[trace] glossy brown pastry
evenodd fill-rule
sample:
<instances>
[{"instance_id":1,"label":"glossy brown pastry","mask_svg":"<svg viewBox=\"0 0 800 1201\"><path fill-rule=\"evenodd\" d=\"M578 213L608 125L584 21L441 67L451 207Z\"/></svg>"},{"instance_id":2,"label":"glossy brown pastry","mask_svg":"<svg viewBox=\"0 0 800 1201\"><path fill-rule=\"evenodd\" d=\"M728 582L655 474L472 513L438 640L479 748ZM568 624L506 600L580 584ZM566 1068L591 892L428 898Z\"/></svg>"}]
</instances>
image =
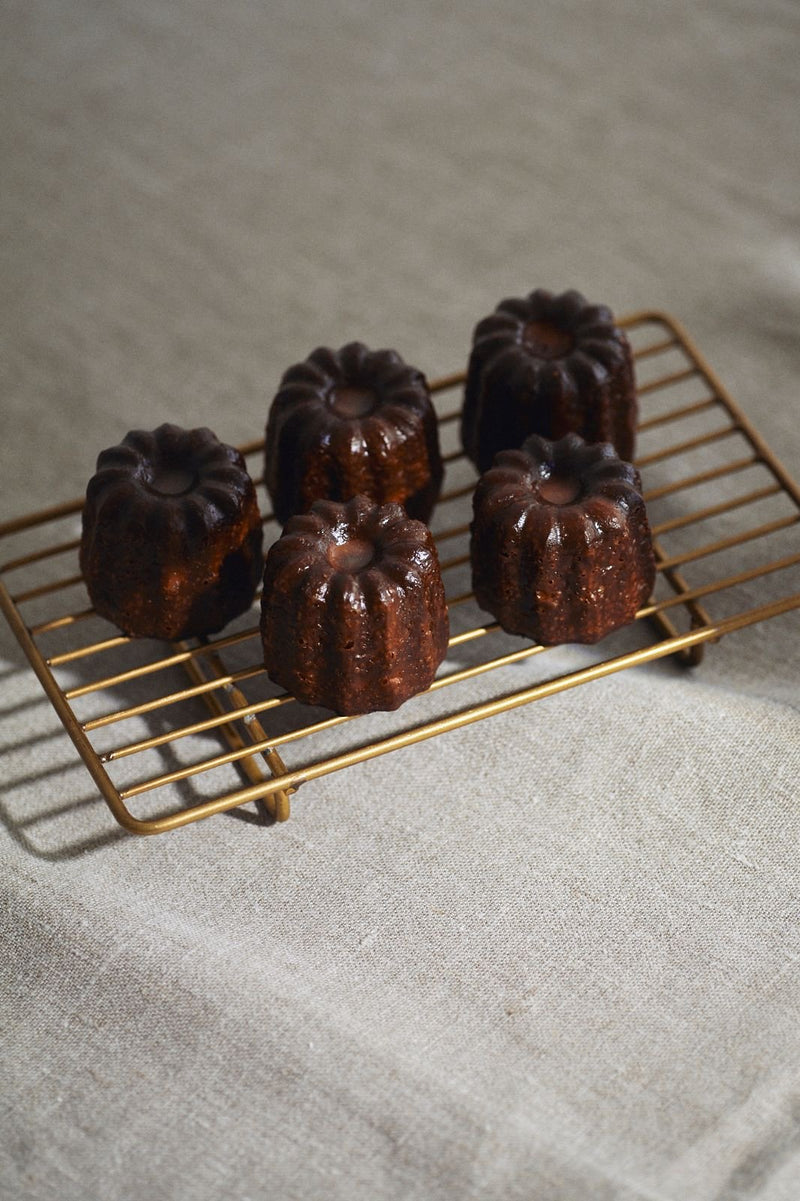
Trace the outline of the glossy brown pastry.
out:
<instances>
[{"instance_id":1,"label":"glossy brown pastry","mask_svg":"<svg viewBox=\"0 0 800 1201\"><path fill-rule=\"evenodd\" d=\"M222 443L208 428L185 430L167 423L152 431L129 431L121 444L102 451L87 489L79 561L94 609L128 634L173 640L215 632L251 605L262 570L262 526L254 488L240 452Z\"/></svg>"},{"instance_id":2,"label":"glossy brown pastry","mask_svg":"<svg viewBox=\"0 0 800 1201\"><path fill-rule=\"evenodd\" d=\"M518 450L499 452L492 468L481 477L474 496L474 517L471 530L471 552L474 593L479 605L493 615L505 630L547 645L569 642L592 643L632 621L651 593L655 577L653 545L637 470L619 459L610 444L588 444L572 433L554 443L534 435Z\"/></svg>"},{"instance_id":3,"label":"glossy brown pastry","mask_svg":"<svg viewBox=\"0 0 800 1201\"><path fill-rule=\"evenodd\" d=\"M294 513L307 511L315 499L347 500L358 494L367 494L377 503L400 502L411 517L428 521L440 490L443 473L436 418L425 377L391 350L371 351L356 341L337 351L319 347L304 362L287 369L272 403L266 428L265 481L278 520L283 523Z\"/></svg>"},{"instance_id":4,"label":"glossy brown pastry","mask_svg":"<svg viewBox=\"0 0 800 1201\"><path fill-rule=\"evenodd\" d=\"M572 431L592 442L611 441L622 459L632 459L638 410L631 349L625 333L617 327L607 306L590 304L577 290L557 295L540 288L524 298L503 300L475 329L465 391L461 430L463 448L481 471L487 470L499 450L519 447L530 433L556 439Z\"/></svg>"},{"instance_id":5,"label":"glossy brown pastry","mask_svg":"<svg viewBox=\"0 0 800 1201\"><path fill-rule=\"evenodd\" d=\"M448 647L449 623L435 543L425 524L411 519L398 504L378 505L361 495L345 503L317 501L308 514L294 516L268 553L264 579L261 627L266 668L271 678L301 701L347 714L393 709L430 685Z\"/></svg>"}]
</instances>

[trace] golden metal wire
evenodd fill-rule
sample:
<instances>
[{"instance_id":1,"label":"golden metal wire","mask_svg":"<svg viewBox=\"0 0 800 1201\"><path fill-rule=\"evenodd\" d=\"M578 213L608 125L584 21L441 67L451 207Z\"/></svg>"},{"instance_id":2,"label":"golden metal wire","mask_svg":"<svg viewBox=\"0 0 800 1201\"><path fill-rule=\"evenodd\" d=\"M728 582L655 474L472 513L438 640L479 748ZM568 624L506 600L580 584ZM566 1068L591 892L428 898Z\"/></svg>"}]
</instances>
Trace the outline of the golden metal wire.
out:
<instances>
[{"instance_id":1,"label":"golden metal wire","mask_svg":"<svg viewBox=\"0 0 800 1201\"><path fill-rule=\"evenodd\" d=\"M705 414L718 413L723 423L651 449L637 461L646 482L653 467L675 468L670 478L644 490L649 505L757 467L769 478L727 499L691 508L653 523L660 578L671 592L656 596L636 614L638 624L652 623L655 640L643 647L478 704L462 704L457 710L336 754L314 756L314 736L361 719L314 716L287 694L259 698L247 695L242 685L264 678L257 624L228 635L165 648L114 634L45 655L38 644L48 636L79 632L96 617L91 607L69 605L36 622L26 622L20 609L34 602L57 603L60 595L83 587L74 567L79 540L73 535L8 559L0 568L0 607L98 788L120 825L140 835L164 832L252 801L262 802L270 819L283 822L290 815L290 794L309 781L625 669L675 654L688 663L698 662L705 645L741 628L800 608L800 586L781 599L713 620L702 603L753 581L800 567L800 553L769 556L768 538L800 521L800 490L715 375L683 328L667 314L646 310L621 321L634 338L636 363L652 365L665 355L668 368L641 383L638 393L647 401L671 402L666 409L643 416L639 430L651 436ZM117 787L109 773L115 764L201 735L219 733L229 749ZM150 818L133 815L126 802L142 794L160 791L219 769L239 770L244 785ZM121 650L133 642L151 652L144 662L63 688L54 673ZM548 648L527 644L455 670L442 670L429 691L435 693L545 652ZM686 580L682 570L748 543L764 543L764 562L693 584ZM56 537L57 524L80 513L81 499L25 516L0 526L0 542L36 530ZM79 720L75 706L122 685L148 681L156 685L156 696ZM132 718L156 713L165 729L100 750L92 740L100 732ZM668 550L661 542L679 532L701 531L707 522L734 514L744 521L733 533ZM48 564L69 555L70 571L10 592L5 579ZM451 638L450 649L498 633L498 624L478 618L476 623ZM788 511L752 526L745 523L748 509L766 500L788 502ZM734 447L731 457L699 471L689 458L696 449ZM463 505L436 537L439 544L468 535ZM173 718L173 705L200 700L209 714L191 721ZM471 494L473 479L446 487L438 512ZM431 389L439 394L461 387L462 372L437 379ZM441 561L446 573L468 562L469 555L456 549ZM236 647L244 650L250 665L235 668L225 659ZM690 381L699 388L695 399L669 398ZM458 448L444 455L448 471L457 469L464 457ZM295 727L268 726L280 712L297 718ZM467 592L448 597L451 610L473 600ZM255 440L240 449L247 455L260 455L264 443ZM188 673L188 686L174 687L172 669ZM457 408L439 417L443 429L458 420ZM685 610L688 629L679 629L670 616ZM299 758L287 768L280 754L287 747ZM400 713L413 713L413 700ZM308 744L308 758L299 753Z\"/></svg>"}]
</instances>

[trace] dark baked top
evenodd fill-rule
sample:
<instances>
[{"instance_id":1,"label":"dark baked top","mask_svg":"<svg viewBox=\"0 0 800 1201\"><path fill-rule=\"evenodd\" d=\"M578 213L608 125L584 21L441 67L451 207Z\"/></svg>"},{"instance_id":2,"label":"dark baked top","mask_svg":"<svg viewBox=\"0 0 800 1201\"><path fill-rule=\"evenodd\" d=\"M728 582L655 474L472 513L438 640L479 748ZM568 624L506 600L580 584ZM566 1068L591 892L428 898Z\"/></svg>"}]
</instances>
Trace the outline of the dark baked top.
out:
<instances>
[{"instance_id":1,"label":"dark baked top","mask_svg":"<svg viewBox=\"0 0 800 1201\"><path fill-rule=\"evenodd\" d=\"M592 643L633 620L649 595L656 575L651 534L636 467L619 459L611 444L587 444L575 433L553 442L535 435L528 438L520 449L499 452L492 468L481 477L475 493L470 545L474 594L479 605L494 615L505 631L531 638L545 645L566 642Z\"/></svg>"},{"instance_id":2,"label":"dark baked top","mask_svg":"<svg viewBox=\"0 0 800 1201\"><path fill-rule=\"evenodd\" d=\"M443 476L436 419L424 373L406 363L393 349L370 350L360 342L352 342L337 350L320 346L304 361L286 370L269 412L266 432L265 481L279 520L286 521L291 513L305 511L315 499L344 500L362 492L380 503L396 501L404 504L421 489L425 494L419 511L411 514L424 519L430 511Z\"/></svg>"},{"instance_id":3,"label":"dark baked top","mask_svg":"<svg viewBox=\"0 0 800 1201\"><path fill-rule=\"evenodd\" d=\"M128 524L134 524L156 540L154 554L166 535L179 529L200 543L209 532L228 526L254 498L253 484L239 451L221 442L212 431L205 427L189 430L165 422L154 431L133 430L128 433L120 444L102 451L98 457L96 472L88 484L84 514L84 527L101 522L106 526L110 524L120 533Z\"/></svg>"},{"instance_id":4,"label":"dark baked top","mask_svg":"<svg viewBox=\"0 0 800 1201\"><path fill-rule=\"evenodd\" d=\"M122 443L99 453L96 472L87 487L80 552L80 565L94 609L131 636L174 639L213 633L250 606L262 569L262 525L254 487L241 454L205 428L188 430L166 423L153 431L129 431Z\"/></svg>"},{"instance_id":5,"label":"dark baked top","mask_svg":"<svg viewBox=\"0 0 800 1201\"><path fill-rule=\"evenodd\" d=\"M390 603L394 594L401 594L405 604L426 590L432 573L440 584L441 579L436 549L431 533L423 523L410 518L400 504L377 505L367 497L359 496L347 502L316 501L309 513L295 515L288 522L281 537L271 546L267 559L264 583L264 603L268 602L275 588L290 587L299 594L313 593L315 602L325 602L333 585L338 599L357 609L364 603Z\"/></svg>"},{"instance_id":6,"label":"dark baked top","mask_svg":"<svg viewBox=\"0 0 800 1201\"><path fill-rule=\"evenodd\" d=\"M624 366L627 338L616 324L610 308L601 304L590 304L580 292L571 289L559 295L544 289L536 289L525 298L506 298L498 304L494 313L480 321L474 330L473 341L483 362L499 354L510 354L517 361L535 365L528 368L536 373L547 372L571 372L578 377L587 373L594 378L599 364L603 369L610 370Z\"/></svg>"},{"instance_id":7,"label":"dark baked top","mask_svg":"<svg viewBox=\"0 0 800 1201\"><path fill-rule=\"evenodd\" d=\"M633 465L620 459L610 443L587 443L579 435L569 434L554 442L536 435L530 436L519 450L504 450L495 457L494 466L480 478L475 492L475 508L490 506L504 512L504 521L514 523L525 514L535 517L535 510L541 510L541 518L552 528L553 521L559 523L564 539L574 535L582 542L591 541L597 519L605 523L614 512L625 514L642 507L641 478Z\"/></svg>"},{"instance_id":8,"label":"dark baked top","mask_svg":"<svg viewBox=\"0 0 800 1201\"><path fill-rule=\"evenodd\" d=\"M448 647L449 625L443 584L435 545L427 525L410 518L399 504L379 505L360 495L347 502L316 501L309 513L293 516L268 553L264 577L261 628L266 668L271 678L306 703L325 706L345 715L382 709L393 709L430 685Z\"/></svg>"},{"instance_id":9,"label":"dark baked top","mask_svg":"<svg viewBox=\"0 0 800 1201\"><path fill-rule=\"evenodd\" d=\"M530 414L520 407L518 430L507 406L509 397L536 398L536 407L554 427L535 429L537 433L555 438L573 428L590 441L605 441L611 429L593 428L595 423L609 419L601 414L598 396L623 410L614 421L614 441L624 458L632 453L636 413L631 354L627 336L615 323L611 310L603 304L591 304L575 289L558 294L539 288L523 298L506 298L499 303L494 313L480 321L474 330L462 419L462 439L467 454L485 471L496 450L519 445L532 431ZM479 412L484 401L502 409L501 421L510 423L501 433L508 439L501 445L481 445L491 435L492 412L483 421Z\"/></svg>"}]
</instances>

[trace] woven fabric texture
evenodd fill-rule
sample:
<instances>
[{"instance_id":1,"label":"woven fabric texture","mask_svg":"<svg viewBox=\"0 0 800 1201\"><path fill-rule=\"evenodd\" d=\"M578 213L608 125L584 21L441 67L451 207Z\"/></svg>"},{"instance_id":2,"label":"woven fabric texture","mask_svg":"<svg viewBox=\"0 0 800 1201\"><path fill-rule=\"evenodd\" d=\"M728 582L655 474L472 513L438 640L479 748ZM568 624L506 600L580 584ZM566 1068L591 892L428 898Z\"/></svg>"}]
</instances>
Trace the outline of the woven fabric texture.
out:
<instances>
[{"instance_id":1,"label":"woven fabric texture","mask_svg":"<svg viewBox=\"0 0 800 1201\"><path fill-rule=\"evenodd\" d=\"M694 672L662 659L303 786L287 825L260 826L251 807L148 840L124 835L114 823L6 625L0 622L0 946L2 1009L0 1194L29 1201L409 1199L428 1201L795 1201L800 1194L800 630L797 611L724 638ZM3 99L0 510L3 520L81 494L98 452L135 427L208 425L231 444L259 438L280 373L319 344L392 346L432 377L464 368L473 325L504 296L573 286L620 313L655 307L677 315L792 475L800 477L800 246L797 235L800 10L787 0L682 2L478 0L269 0L140 0L11 0L0 17ZM465 695L478 701L538 679L536 660L475 680ZM787 579L775 573L744 588L750 606L783 596ZM547 673L576 670L594 660L586 647L551 651ZM797 551L797 525L775 534L775 557ZM97 699L97 712L137 699L123 686ZM421 721L441 711L429 696L415 702ZM213 741L195 738L184 754L211 753ZM747 544L730 561L746 569L756 549ZM142 718L133 737L163 728Z\"/></svg>"}]
</instances>

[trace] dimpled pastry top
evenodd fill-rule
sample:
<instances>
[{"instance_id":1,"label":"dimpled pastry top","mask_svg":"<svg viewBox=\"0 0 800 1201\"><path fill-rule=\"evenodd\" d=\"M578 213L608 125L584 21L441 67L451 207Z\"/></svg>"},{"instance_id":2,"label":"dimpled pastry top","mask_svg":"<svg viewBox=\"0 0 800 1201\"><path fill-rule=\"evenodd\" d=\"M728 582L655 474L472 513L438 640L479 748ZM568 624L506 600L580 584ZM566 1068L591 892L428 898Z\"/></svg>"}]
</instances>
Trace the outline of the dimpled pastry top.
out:
<instances>
[{"instance_id":1,"label":"dimpled pastry top","mask_svg":"<svg viewBox=\"0 0 800 1201\"><path fill-rule=\"evenodd\" d=\"M347 714L393 709L430 685L447 649L449 628L445 597L435 545L427 526L410 518L398 504L378 505L361 495L345 503L317 501L308 514L294 516L267 555L262 602L262 631L265 665L270 677L300 700Z\"/></svg>"},{"instance_id":2,"label":"dimpled pastry top","mask_svg":"<svg viewBox=\"0 0 800 1201\"><path fill-rule=\"evenodd\" d=\"M482 472L488 469L497 451L520 447L525 438L534 433L552 440L574 431L590 442L611 441L622 459L632 459L637 418L637 406L632 354L628 340L606 306L591 304L576 290L558 295L539 288L524 298L507 298L475 328L467 378L461 428L463 448Z\"/></svg>"},{"instance_id":3,"label":"dimpled pastry top","mask_svg":"<svg viewBox=\"0 0 800 1201\"><path fill-rule=\"evenodd\" d=\"M393 349L372 351L356 341L339 349L317 348L305 361L287 369L272 403L266 429L265 480L278 521L284 524L291 514L308 510L315 499L347 500L358 494L368 495L377 503L400 502L411 517L428 521L440 490L443 473L436 418L424 374L405 363Z\"/></svg>"},{"instance_id":4,"label":"dimpled pastry top","mask_svg":"<svg viewBox=\"0 0 800 1201\"><path fill-rule=\"evenodd\" d=\"M475 493L470 545L476 602L493 615L507 632L522 635L546 645L568 642L592 643L633 620L638 609L647 601L655 580L653 545L637 470L619 459L610 444L588 444L573 433L554 443L534 435L519 450L499 452L492 468L481 477Z\"/></svg>"},{"instance_id":5,"label":"dimpled pastry top","mask_svg":"<svg viewBox=\"0 0 800 1201\"><path fill-rule=\"evenodd\" d=\"M94 609L128 634L173 640L215 632L250 606L263 569L261 520L253 484L239 451L223 443L207 428L188 430L167 423L152 431L131 430L119 445L106 449L98 456L96 473L87 487L79 561Z\"/></svg>"}]
</instances>

